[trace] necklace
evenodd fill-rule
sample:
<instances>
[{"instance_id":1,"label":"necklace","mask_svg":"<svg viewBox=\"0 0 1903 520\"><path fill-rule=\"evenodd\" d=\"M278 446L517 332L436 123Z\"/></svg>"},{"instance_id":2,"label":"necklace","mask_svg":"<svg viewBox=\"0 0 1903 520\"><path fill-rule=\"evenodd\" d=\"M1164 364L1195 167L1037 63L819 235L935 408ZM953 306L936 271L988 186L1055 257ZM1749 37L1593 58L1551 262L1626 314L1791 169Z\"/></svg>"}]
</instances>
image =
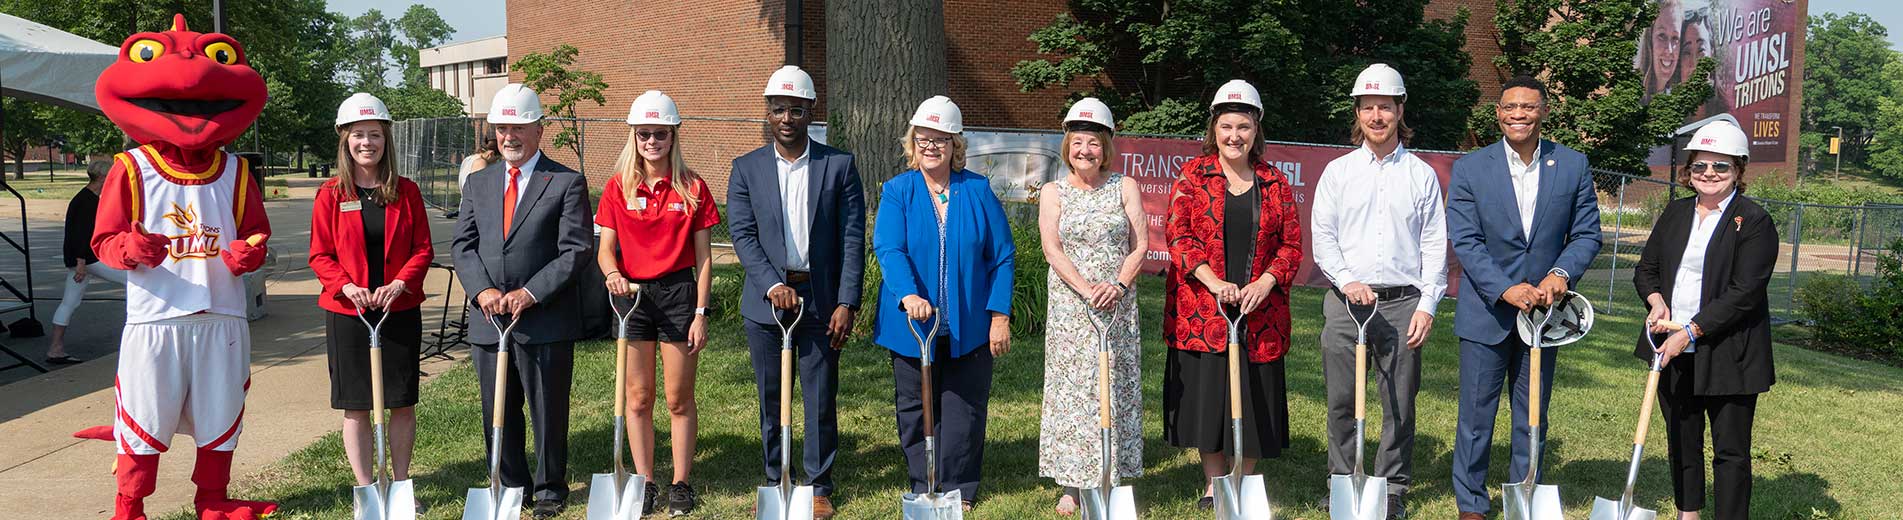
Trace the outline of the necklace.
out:
<instances>
[{"instance_id":1,"label":"necklace","mask_svg":"<svg viewBox=\"0 0 1903 520\"><path fill-rule=\"evenodd\" d=\"M928 182L927 185L928 190L933 196L936 202L943 204L948 202L949 198L949 185L945 188L934 188Z\"/></svg>"}]
</instances>

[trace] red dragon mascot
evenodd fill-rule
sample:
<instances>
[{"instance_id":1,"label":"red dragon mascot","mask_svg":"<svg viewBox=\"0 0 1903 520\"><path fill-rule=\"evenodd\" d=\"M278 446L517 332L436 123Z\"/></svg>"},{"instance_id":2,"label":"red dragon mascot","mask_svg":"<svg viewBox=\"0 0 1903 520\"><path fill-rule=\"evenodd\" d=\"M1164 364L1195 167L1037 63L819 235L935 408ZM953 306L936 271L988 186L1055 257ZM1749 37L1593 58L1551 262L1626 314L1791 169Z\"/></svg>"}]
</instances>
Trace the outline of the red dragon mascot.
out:
<instances>
[{"instance_id":1,"label":"red dragon mascot","mask_svg":"<svg viewBox=\"0 0 1903 520\"><path fill-rule=\"evenodd\" d=\"M190 32L182 15L176 15L169 31L136 33L123 41L117 60L97 79L96 98L105 115L141 146L118 154L103 188L92 244L102 263L128 271L126 324L122 334L116 381L116 411L110 437L117 444L115 520L146 519L143 500L155 491L159 457L170 449L175 432L192 436L196 446L194 509L202 520L250 520L275 512L276 504L235 500L228 496L233 453L242 429L245 396L249 386L250 336L246 318L246 296L240 276L261 267L270 230L258 185L245 161L221 149L239 136L259 116L268 96L261 76L249 66L242 45L226 34Z\"/></svg>"}]
</instances>

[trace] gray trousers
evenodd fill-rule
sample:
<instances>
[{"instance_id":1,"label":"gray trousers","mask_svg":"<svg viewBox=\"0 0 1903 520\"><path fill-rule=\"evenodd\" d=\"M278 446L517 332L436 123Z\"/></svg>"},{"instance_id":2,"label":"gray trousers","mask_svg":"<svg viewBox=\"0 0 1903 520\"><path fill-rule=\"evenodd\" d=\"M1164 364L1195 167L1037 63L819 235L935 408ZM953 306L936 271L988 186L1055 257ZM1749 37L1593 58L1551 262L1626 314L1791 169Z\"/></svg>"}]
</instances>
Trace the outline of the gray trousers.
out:
<instances>
[{"instance_id":1,"label":"gray trousers","mask_svg":"<svg viewBox=\"0 0 1903 520\"><path fill-rule=\"evenodd\" d=\"M1405 494L1411 481L1415 426L1415 399L1419 389L1421 356L1419 351L1406 347L1406 332L1420 298L1414 295L1404 298L1380 301L1375 315L1368 323L1366 330L1369 378L1378 381L1377 395L1381 405L1381 437L1378 445L1366 445L1365 452L1373 455L1374 465L1364 470L1371 476L1388 479L1389 494ZM1330 474L1351 474L1354 468L1355 430L1354 416L1355 348L1358 328L1339 292L1331 291L1324 299L1324 325L1320 343L1327 398L1328 461ZM1354 306L1355 316L1366 316L1370 309L1365 306ZM1373 415L1375 406L1367 406L1369 415Z\"/></svg>"}]
</instances>

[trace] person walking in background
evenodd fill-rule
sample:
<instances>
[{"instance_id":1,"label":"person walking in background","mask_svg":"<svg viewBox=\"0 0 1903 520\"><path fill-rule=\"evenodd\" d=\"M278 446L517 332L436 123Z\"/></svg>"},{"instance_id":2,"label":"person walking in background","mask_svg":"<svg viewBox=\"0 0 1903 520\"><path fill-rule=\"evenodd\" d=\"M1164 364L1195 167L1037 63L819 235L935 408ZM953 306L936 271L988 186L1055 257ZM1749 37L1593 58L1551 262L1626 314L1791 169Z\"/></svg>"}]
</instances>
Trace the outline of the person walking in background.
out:
<instances>
[{"instance_id":1,"label":"person walking in background","mask_svg":"<svg viewBox=\"0 0 1903 520\"><path fill-rule=\"evenodd\" d=\"M1670 333L1656 348L1642 337L1633 354L1648 363L1658 354L1665 365L1659 384L1659 400L1666 428L1675 504L1681 520L1697 520L1705 506L1705 430L1709 419L1715 479L1713 515L1720 520L1748 519L1752 484L1751 439L1757 398L1775 383L1767 287L1776 262L1779 240L1777 226L1759 204L1741 195L1750 145L1745 133L1731 121L1717 120L1698 129L1689 141L1682 181L1693 189L1695 195L1670 202L1660 214L1634 271L1634 287L1648 304L1647 334ZM1685 326L1674 333L1657 323L1671 319Z\"/></svg>"},{"instance_id":2,"label":"person walking in background","mask_svg":"<svg viewBox=\"0 0 1903 520\"><path fill-rule=\"evenodd\" d=\"M965 168L967 143L962 135L962 112L948 97L936 96L921 103L911 119L903 143L909 170L884 183L873 235L873 247L883 274L874 342L890 350L895 383L895 403L899 443L905 455L913 493L960 491L966 511L978 499L994 358L1008 353L1016 249L1003 208L986 178ZM935 400L939 490L927 490L922 405L927 398ZM936 395L922 395L920 348L909 327L931 324L936 315L937 334L932 354Z\"/></svg>"},{"instance_id":3,"label":"person walking in background","mask_svg":"<svg viewBox=\"0 0 1903 520\"><path fill-rule=\"evenodd\" d=\"M1452 466L1453 489L1461 520L1483 520L1492 505L1485 485L1502 382L1511 384L1511 459L1507 482L1521 482L1529 471L1528 374L1528 338L1519 338L1514 325L1518 313L1559 302L1601 247L1600 222L1596 194L1586 155L1540 137L1540 126L1548 112L1545 86L1533 77L1519 76L1504 83L1495 114L1504 139L1461 158L1454 164L1446 211L1448 238L1463 269L1455 319L1455 334L1460 337L1459 408ZM1539 400L1546 403L1558 371L1555 348L1540 349L1543 372ZM1550 407L1541 407L1541 423L1550 424L1545 418Z\"/></svg>"},{"instance_id":4,"label":"person walking in background","mask_svg":"<svg viewBox=\"0 0 1903 520\"><path fill-rule=\"evenodd\" d=\"M590 252L590 206L586 180L579 173L540 154L543 110L537 93L517 83L499 89L486 120L493 125L501 160L472 175L464 189L452 247L456 271L466 293L472 295L483 319L519 320L511 336L505 402L493 404L499 331L485 323L469 326L472 358L482 390L484 424L490 423L491 413L504 413L500 479L504 486L525 488L537 519L553 518L564 512L569 491L566 478L569 407L573 370L573 342L588 335L586 328L575 325L583 300L574 282ZM519 410L526 401L534 431L537 462L532 479L524 450L524 422Z\"/></svg>"},{"instance_id":5,"label":"person walking in background","mask_svg":"<svg viewBox=\"0 0 1903 520\"><path fill-rule=\"evenodd\" d=\"M1232 437L1229 413L1228 323L1218 305L1234 308L1230 315L1240 313L1239 340L1246 354L1241 371L1243 394L1241 471L1253 474L1256 460L1276 457L1289 446L1288 405L1283 357L1290 343L1289 285L1302 260L1302 231L1291 188L1284 175L1263 160L1265 140L1260 127L1264 116L1259 92L1246 81L1232 80L1218 89L1207 124L1202 155L1184 164L1171 200L1168 227L1170 263L1165 276L1163 335L1168 346L1164 378L1164 435L1172 446L1197 450L1204 476L1212 479L1230 472ZM1213 509L1213 480L1208 480L1199 508Z\"/></svg>"},{"instance_id":6,"label":"person walking in background","mask_svg":"<svg viewBox=\"0 0 1903 520\"><path fill-rule=\"evenodd\" d=\"M654 476L654 425L655 355L660 354L670 421L673 473L666 504L671 517L689 514L698 506L698 496L688 481L694 462L699 422L695 394L698 355L708 342L707 312L711 296L711 228L720 221L708 184L685 166L679 130L680 118L676 103L663 92L649 90L633 101L627 120L631 131L603 194L595 221L600 230L596 255L608 292L626 309L638 283L641 297L628 324L628 387L616 390L627 392L628 439L637 473L649 476L644 514L653 512L659 495Z\"/></svg>"},{"instance_id":7,"label":"person walking in background","mask_svg":"<svg viewBox=\"0 0 1903 520\"><path fill-rule=\"evenodd\" d=\"M497 142L493 136L484 136L481 140L479 146L475 152L465 157L459 166L458 187L459 192L465 186L470 175L485 168L496 160L498 155Z\"/></svg>"},{"instance_id":8,"label":"person walking in background","mask_svg":"<svg viewBox=\"0 0 1903 520\"><path fill-rule=\"evenodd\" d=\"M101 263L90 244L103 181L111 168L112 162L108 160L90 161L87 168L88 182L70 201L65 215L63 253L64 263L72 275L65 277L63 294L52 319L53 326L45 359L47 363L60 365L81 363L80 359L70 356L65 349L65 334L73 314L82 303L87 287L93 279L101 279L122 285L126 283L126 272Z\"/></svg>"},{"instance_id":9,"label":"person walking in background","mask_svg":"<svg viewBox=\"0 0 1903 520\"><path fill-rule=\"evenodd\" d=\"M1350 91L1356 107L1351 139L1359 148L1328 163L1316 189L1311 215L1313 260L1335 289L1323 298L1324 327L1319 339L1326 392L1329 472L1336 475L1353 473L1355 443L1354 414L1357 382L1355 345L1360 331L1354 317L1367 316L1368 359L1380 386L1382 433L1371 476L1387 479L1388 519L1405 517L1404 499L1412 481L1416 397L1420 384L1421 347L1429 336L1438 303L1446 288L1446 247L1443 205L1438 174L1424 161L1404 147L1412 132L1405 122L1406 87L1400 73L1385 64L1373 64L1360 73Z\"/></svg>"},{"instance_id":10,"label":"person walking in background","mask_svg":"<svg viewBox=\"0 0 1903 520\"><path fill-rule=\"evenodd\" d=\"M1074 515L1079 505L1078 488L1099 487L1103 468L1098 399L1098 338L1103 338L1111 348L1115 468L1122 478L1142 475L1140 340L1136 300L1129 291L1140 271L1148 237L1138 184L1111 170L1107 162L1118 157L1113 141L1114 121L1109 107L1094 97L1077 101L1065 115L1061 152L1071 172L1063 178L1043 185L1038 198L1041 245L1049 266L1044 382L1038 458L1039 476L1054 479L1064 490L1054 510L1062 516Z\"/></svg>"},{"instance_id":11,"label":"person walking in background","mask_svg":"<svg viewBox=\"0 0 1903 520\"><path fill-rule=\"evenodd\" d=\"M813 141L808 134L816 98L813 78L798 67L788 65L771 74L764 92L770 143L733 160L727 198L733 247L746 274L740 305L759 400L764 472L769 487L782 480L781 456L779 407L781 340L780 313L805 313L793 334L805 413L802 465L814 490L813 516L819 520L832 518L833 467L838 447L837 399L839 351L849 339L861 298L865 257L865 201L860 177L853 155Z\"/></svg>"},{"instance_id":12,"label":"person walking in background","mask_svg":"<svg viewBox=\"0 0 1903 520\"><path fill-rule=\"evenodd\" d=\"M317 301L325 311L332 408L344 410L343 445L358 487L376 481L373 453L379 448L372 443L371 331L358 317L365 314L372 323L381 320L381 361L385 408L389 409L389 452L393 480L408 480L416 427L414 407L418 400L422 289L434 253L428 219L417 184L397 175L389 158L391 118L383 101L364 92L348 97L339 108L335 126L339 136L336 174L318 188L312 210L308 263L324 289Z\"/></svg>"}]
</instances>

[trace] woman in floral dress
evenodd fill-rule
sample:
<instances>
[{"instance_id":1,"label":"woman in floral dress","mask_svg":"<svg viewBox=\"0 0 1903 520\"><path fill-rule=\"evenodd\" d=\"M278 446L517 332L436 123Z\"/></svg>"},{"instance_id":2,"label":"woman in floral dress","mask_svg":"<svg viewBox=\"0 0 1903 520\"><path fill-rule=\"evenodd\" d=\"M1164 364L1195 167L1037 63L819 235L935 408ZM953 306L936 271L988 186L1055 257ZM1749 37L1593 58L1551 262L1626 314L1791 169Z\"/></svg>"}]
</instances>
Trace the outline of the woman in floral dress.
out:
<instances>
[{"instance_id":1,"label":"woman in floral dress","mask_svg":"<svg viewBox=\"0 0 1903 520\"><path fill-rule=\"evenodd\" d=\"M1099 487L1103 470L1098 397L1098 341L1101 336L1112 348L1111 386L1116 468L1120 479L1142 474L1142 440L1139 368L1140 346L1135 299L1129 293L1147 249L1147 232L1137 186L1122 175L1108 171L1106 161L1117 156L1112 145L1113 122L1108 108L1093 97L1078 101L1067 114L1061 155L1071 168L1068 176L1041 187L1039 220L1042 248L1049 264L1044 396L1040 436L1039 475L1052 479L1065 488L1056 505L1057 514L1070 516L1078 509L1077 489Z\"/></svg>"}]
</instances>

